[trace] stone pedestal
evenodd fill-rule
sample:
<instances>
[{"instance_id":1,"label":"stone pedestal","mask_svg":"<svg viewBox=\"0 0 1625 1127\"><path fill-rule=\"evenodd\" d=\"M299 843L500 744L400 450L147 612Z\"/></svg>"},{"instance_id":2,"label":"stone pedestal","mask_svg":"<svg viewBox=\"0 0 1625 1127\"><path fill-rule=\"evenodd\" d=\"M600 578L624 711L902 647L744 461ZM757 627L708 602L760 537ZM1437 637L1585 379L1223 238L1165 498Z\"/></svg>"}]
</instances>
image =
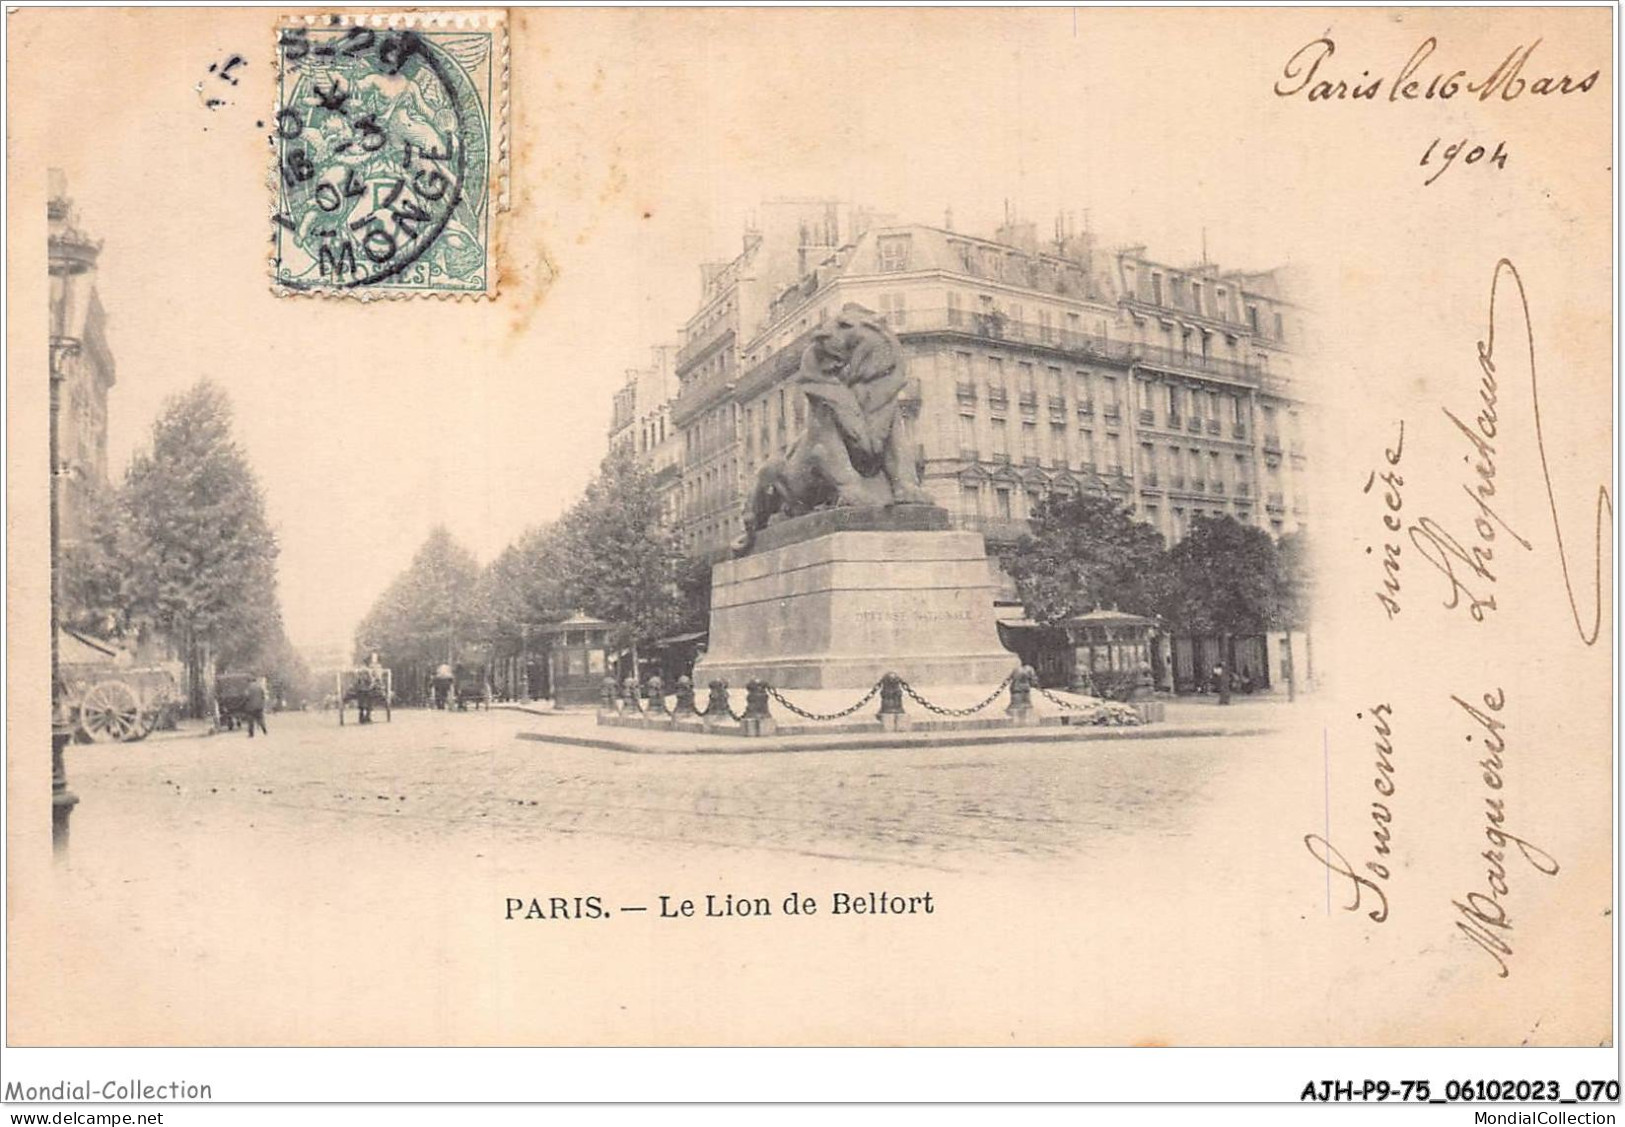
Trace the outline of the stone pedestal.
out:
<instances>
[{"instance_id":1,"label":"stone pedestal","mask_svg":"<svg viewBox=\"0 0 1625 1127\"><path fill-rule=\"evenodd\" d=\"M913 506L824 510L777 523L760 534L753 554L717 564L713 570L709 651L695 668L696 684L720 677L737 686L756 676L781 689L868 688L889 671L914 684L997 684L1017 663L1017 658L1000 646L993 616L994 587L981 535L948 529L946 513L933 506Z\"/></svg>"}]
</instances>

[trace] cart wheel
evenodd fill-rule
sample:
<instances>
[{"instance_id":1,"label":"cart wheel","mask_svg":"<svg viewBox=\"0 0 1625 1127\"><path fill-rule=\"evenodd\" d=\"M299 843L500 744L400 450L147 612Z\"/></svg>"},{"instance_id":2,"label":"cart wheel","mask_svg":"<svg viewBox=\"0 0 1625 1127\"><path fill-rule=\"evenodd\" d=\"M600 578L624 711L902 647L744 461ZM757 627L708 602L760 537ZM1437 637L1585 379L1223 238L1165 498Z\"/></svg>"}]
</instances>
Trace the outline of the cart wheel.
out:
<instances>
[{"instance_id":1,"label":"cart wheel","mask_svg":"<svg viewBox=\"0 0 1625 1127\"><path fill-rule=\"evenodd\" d=\"M142 737L140 701L129 686L119 681L103 681L92 687L81 704L81 723L96 741L125 742Z\"/></svg>"}]
</instances>

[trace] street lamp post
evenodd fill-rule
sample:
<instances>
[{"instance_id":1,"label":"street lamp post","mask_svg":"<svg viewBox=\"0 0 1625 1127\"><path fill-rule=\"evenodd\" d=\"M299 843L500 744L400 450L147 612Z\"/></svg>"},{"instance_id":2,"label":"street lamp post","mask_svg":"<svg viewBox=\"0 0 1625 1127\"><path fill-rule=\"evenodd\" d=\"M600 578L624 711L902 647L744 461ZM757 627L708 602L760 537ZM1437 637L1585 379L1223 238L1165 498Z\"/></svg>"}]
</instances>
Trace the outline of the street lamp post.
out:
<instances>
[{"instance_id":1,"label":"street lamp post","mask_svg":"<svg viewBox=\"0 0 1625 1127\"><path fill-rule=\"evenodd\" d=\"M81 340L73 333L82 284L94 265L99 246L67 227L61 234L52 233L49 242L50 303L49 374L49 542L50 564L52 828L53 849L60 854L67 849L70 817L79 797L68 789L63 752L72 735L73 724L60 675L59 633L60 525L61 478L64 474L59 448L59 422L62 387L81 348Z\"/></svg>"}]
</instances>

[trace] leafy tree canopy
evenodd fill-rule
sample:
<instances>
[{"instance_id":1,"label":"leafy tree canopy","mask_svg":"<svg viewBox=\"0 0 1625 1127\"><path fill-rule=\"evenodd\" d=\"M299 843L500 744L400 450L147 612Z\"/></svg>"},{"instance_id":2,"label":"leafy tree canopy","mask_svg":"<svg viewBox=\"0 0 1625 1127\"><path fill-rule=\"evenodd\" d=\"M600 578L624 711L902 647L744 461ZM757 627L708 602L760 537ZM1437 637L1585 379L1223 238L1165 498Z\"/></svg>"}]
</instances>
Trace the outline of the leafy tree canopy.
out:
<instances>
[{"instance_id":1,"label":"leafy tree canopy","mask_svg":"<svg viewBox=\"0 0 1625 1127\"><path fill-rule=\"evenodd\" d=\"M487 637L489 625L479 565L471 552L456 542L444 526L434 527L406 570L395 579L374 604L357 629L357 658L364 659L369 651L377 650L389 661L419 661L432 663L456 661L458 645Z\"/></svg>"},{"instance_id":2,"label":"leafy tree canopy","mask_svg":"<svg viewBox=\"0 0 1625 1127\"><path fill-rule=\"evenodd\" d=\"M1196 634L1257 634L1272 628L1281 621L1281 583L1279 553L1268 533L1225 516L1194 518L1187 536L1169 551L1165 590L1161 601L1165 617L1184 631Z\"/></svg>"},{"instance_id":3,"label":"leafy tree canopy","mask_svg":"<svg viewBox=\"0 0 1625 1127\"><path fill-rule=\"evenodd\" d=\"M1084 493L1064 496L1053 494L1044 500L1032 516L1032 534L1022 539L1003 559L1031 618L1048 624L1101 607L1115 607L1128 613L1155 614L1164 554L1163 538L1153 527L1136 520L1128 510L1112 498L1097 494Z\"/></svg>"},{"instance_id":4,"label":"leafy tree canopy","mask_svg":"<svg viewBox=\"0 0 1625 1127\"><path fill-rule=\"evenodd\" d=\"M132 457L118 504L122 511L114 532L101 543L124 573L120 593L127 621L156 628L173 639L185 638L212 643L220 653L250 654L279 634L281 618L276 591L277 542L269 524L260 487L241 449L231 437L231 408L224 393L206 378L169 402L153 426L151 448Z\"/></svg>"}]
</instances>

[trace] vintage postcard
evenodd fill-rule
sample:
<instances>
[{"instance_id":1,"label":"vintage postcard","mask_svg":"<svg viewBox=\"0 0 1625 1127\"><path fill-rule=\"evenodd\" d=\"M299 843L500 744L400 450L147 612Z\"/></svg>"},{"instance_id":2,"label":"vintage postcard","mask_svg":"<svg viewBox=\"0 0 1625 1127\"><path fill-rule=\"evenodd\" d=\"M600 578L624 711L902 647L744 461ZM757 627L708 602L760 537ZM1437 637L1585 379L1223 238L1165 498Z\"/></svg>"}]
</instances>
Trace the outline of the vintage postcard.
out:
<instances>
[{"instance_id":1,"label":"vintage postcard","mask_svg":"<svg viewBox=\"0 0 1625 1127\"><path fill-rule=\"evenodd\" d=\"M1380 1076L1390 1101L1607 1099L1615 1033L1614 11L1610 8L58 9L8 11L6 1041L9 1047L1047 1046L1585 1048L1604 1056ZM1305 1069L1247 1089L1251 1098L1340 1102L1339 1081ZM49 1098L61 1076L37 1068L10 1099Z\"/></svg>"}]
</instances>

